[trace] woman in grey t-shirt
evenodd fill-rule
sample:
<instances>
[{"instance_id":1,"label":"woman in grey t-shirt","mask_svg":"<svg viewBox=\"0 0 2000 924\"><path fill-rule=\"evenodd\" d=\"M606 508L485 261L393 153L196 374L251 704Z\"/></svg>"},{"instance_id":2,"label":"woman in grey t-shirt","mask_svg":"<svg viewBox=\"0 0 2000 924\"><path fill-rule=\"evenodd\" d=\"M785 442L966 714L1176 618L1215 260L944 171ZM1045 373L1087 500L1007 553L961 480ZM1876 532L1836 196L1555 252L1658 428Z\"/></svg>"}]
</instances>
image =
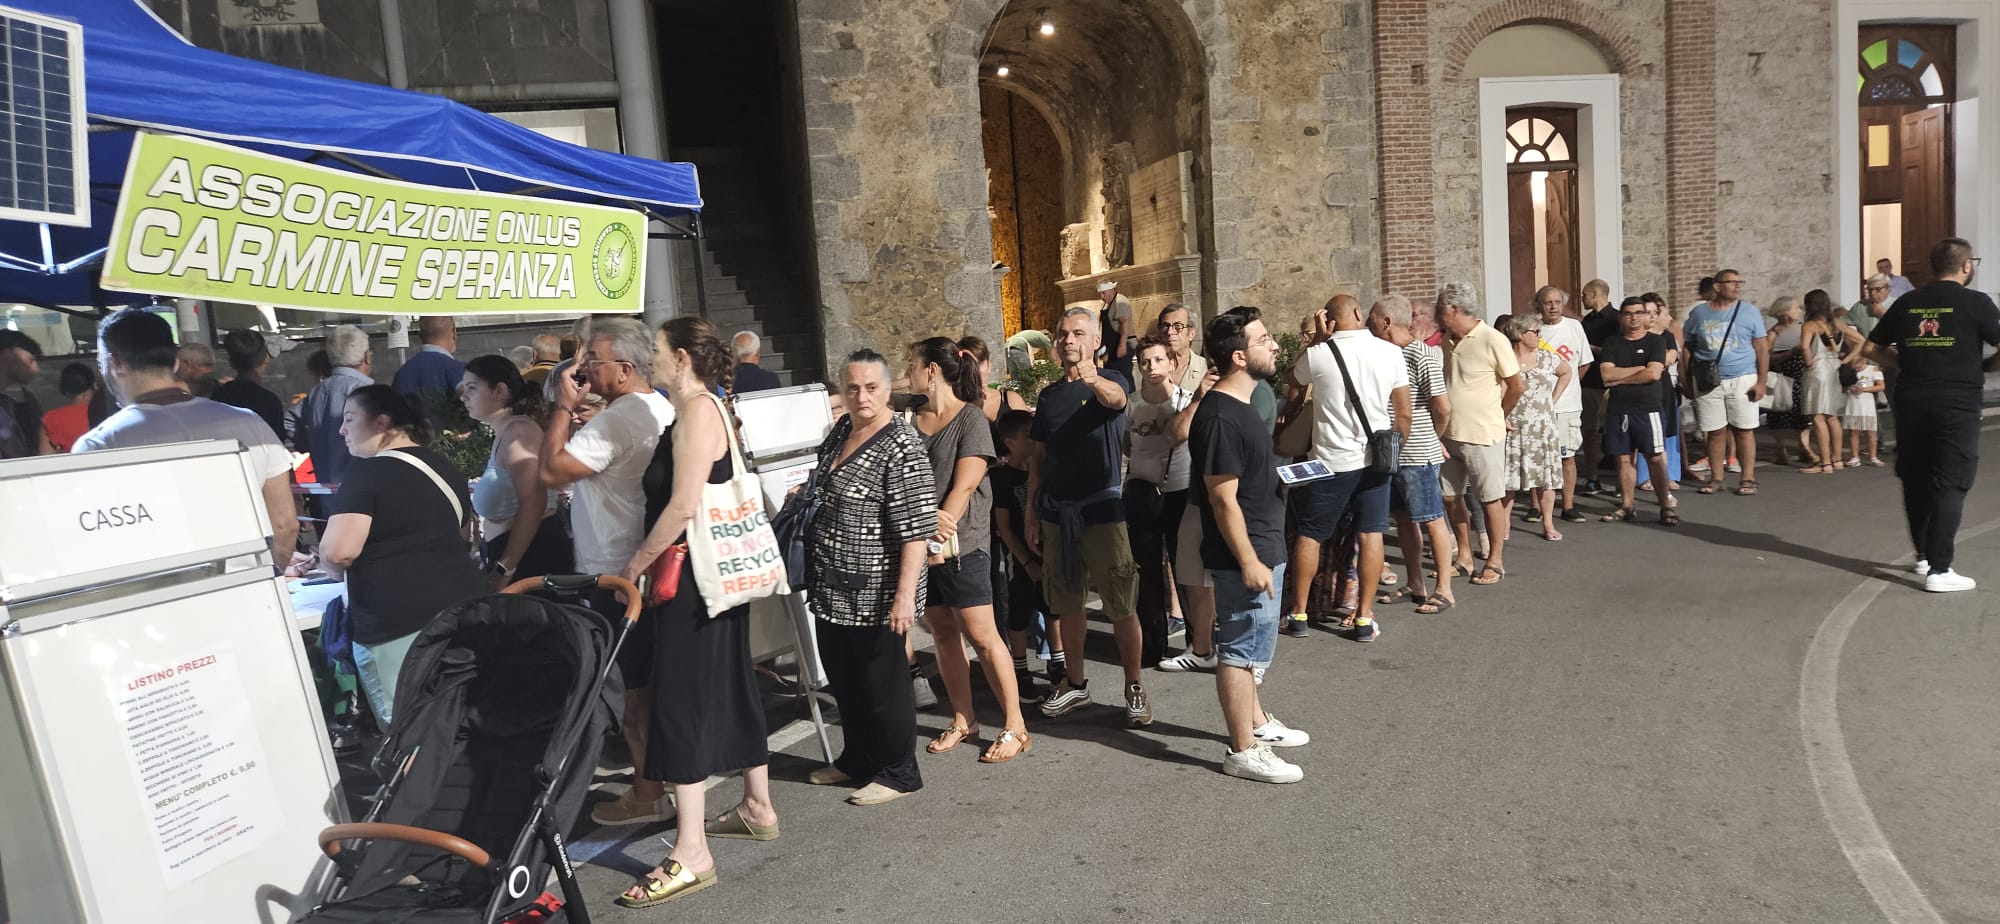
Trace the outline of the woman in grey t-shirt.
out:
<instances>
[{"instance_id":1,"label":"woman in grey t-shirt","mask_svg":"<svg viewBox=\"0 0 2000 924\"><path fill-rule=\"evenodd\" d=\"M981 407L983 384L976 358L947 337L934 337L911 345L907 377L912 392L925 398L913 419L930 459L939 500L938 531L930 547L925 620L937 639L937 659L953 711L953 723L927 747L931 753L944 753L979 735L971 697L970 667L960 637L969 640L978 650L990 686L1005 712L1005 730L983 753L980 760L991 763L1013 760L1032 746L1021 713L1016 679L1011 670L1011 656L994 618L990 552L990 488L984 473L996 455L989 424Z\"/></svg>"}]
</instances>

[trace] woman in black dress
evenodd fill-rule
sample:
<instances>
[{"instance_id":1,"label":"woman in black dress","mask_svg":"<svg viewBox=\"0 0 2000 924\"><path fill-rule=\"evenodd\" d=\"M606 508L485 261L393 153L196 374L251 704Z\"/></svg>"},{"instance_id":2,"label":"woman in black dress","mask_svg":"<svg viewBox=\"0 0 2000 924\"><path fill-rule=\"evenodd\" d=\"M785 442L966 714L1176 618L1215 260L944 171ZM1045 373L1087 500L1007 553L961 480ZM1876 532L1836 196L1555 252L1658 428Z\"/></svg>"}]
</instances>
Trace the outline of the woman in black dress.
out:
<instances>
[{"instance_id":1,"label":"woman in black dress","mask_svg":"<svg viewBox=\"0 0 2000 924\"><path fill-rule=\"evenodd\" d=\"M616 900L624 907L649 907L713 885L716 875L706 836L772 841L780 832L769 786L767 734L760 692L751 659L747 604L710 618L689 561L683 562L676 595L642 615L654 628L653 701L643 772L647 778L673 784L678 835L666 859ZM704 485L728 482L733 468L730 440L735 439L736 422L715 395L728 395L733 386L734 359L712 322L684 316L665 323L654 339L653 382L673 395L677 417L662 436L643 482L652 527L622 575L634 581L683 536L701 501ZM742 802L705 826L705 781L712 775L742 771L746 784Z\"/></svg>"}]
</instances>

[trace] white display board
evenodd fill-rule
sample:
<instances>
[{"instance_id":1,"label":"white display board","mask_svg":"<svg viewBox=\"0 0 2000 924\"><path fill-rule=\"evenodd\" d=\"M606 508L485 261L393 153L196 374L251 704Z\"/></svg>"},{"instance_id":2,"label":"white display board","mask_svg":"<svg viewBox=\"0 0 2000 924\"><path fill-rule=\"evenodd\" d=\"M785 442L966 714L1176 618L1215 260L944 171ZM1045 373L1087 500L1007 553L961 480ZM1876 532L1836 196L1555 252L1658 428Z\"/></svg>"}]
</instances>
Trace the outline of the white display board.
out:
<instances>
[{"instance_id":1,"label":"white display board","mask_svg":"<svg viewBox=\"0 0 2000 924\"><path fill-rule=\"evenodd\" d=\"M101 583L198 560L208 551L254 552L267 544L270 528L258 481L249 477L247 457L236 443L212 441L13 461L0 468L0 518L11 524L35 524L34 529L0 529L0 600L19 599Z\"/></svg>"},{"instance_id":2,"label":"white display board","mask_svg":"<svg viewBox=\"0 0 2000 924\"><path fill-rule=\"evenodd\" d=\"M243 555L237 547L263 543L257 481L236 446L189 444L0 465L0 517L14 523L25 507L72 517L106 504L146 507L148 514L112 527L96 563L121 576L117 583L89 584L73 565L49 571L50 556L18 543L0 545L0 575L35 574L0 603L0 747L15 752L0 763L0 791L8 792L7 820L0 825L0 861L9 873L37 871L35 881L7 876L12 921L198 921L222 924L286 921L310 907L328 870L315 836L327 824L345 820L346 809L311 675L282 580L274 576L266 553ZM54 598L19 593L22 586L58 587L74 585ZM139 530L143 544L114 537L120 530Z\"/></svg>"},{"instance_id":3,"label":"white display board","mask_svg":"<svg viewBox=\"0 0 2000 924\"><path fill-rule=\"evenodd\" d=\"M754 392L736 396L734 408L741 425L743 442L746 452L758 462L814 449L830 430L833 420L830 403L824 385L808 385Z\"/></svg>"}]
</instances>

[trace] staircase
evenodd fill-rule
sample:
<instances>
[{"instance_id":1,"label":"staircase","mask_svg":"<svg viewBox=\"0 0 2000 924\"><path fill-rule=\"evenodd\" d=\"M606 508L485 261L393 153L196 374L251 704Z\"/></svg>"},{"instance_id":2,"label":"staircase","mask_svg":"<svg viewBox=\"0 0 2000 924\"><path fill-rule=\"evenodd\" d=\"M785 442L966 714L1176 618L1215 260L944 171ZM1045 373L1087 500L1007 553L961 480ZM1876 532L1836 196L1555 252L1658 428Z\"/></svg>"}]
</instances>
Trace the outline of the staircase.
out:
<instances>
[{"instance_id":1,"label":"staircase","mask_svg":"<svg viewBox=\"0 0 2000 924\"><path fill-rule=\"evenodd\" d=\"M733 147L674 148L670 158L695 164L705 205L699 266L685 259L678 265L681 300L691 311L696 304L695 275L699 271L706 290L706 316L720 328L726 342L740 330L754 330L763 340L762 366L778 375L789 386L823 381L815 273L809 249L790 231L799 223L781 193L788 185L773 157L754 149Z\"/></svg>"}]
</instances>

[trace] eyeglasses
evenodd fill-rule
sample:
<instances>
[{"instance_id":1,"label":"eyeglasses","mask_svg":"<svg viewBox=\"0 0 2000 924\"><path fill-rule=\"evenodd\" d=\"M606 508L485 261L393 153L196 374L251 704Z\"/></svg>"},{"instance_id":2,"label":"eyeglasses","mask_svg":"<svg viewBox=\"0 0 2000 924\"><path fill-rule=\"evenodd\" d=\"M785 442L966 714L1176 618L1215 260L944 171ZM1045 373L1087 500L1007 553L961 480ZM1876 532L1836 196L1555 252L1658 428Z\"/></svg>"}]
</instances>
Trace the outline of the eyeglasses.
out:
<instances>
[{"instance_id":1,"label":"eyeglasses","mask_svg":"<svg viewBox=\"0 0 2000 924\"><path fill-rule=\"evenodd\" d=\"M614 359L603 360L590 358L581 358L575 363L578 367L586 369L598 365L613 363L622 363L631 364L629 361Z\"/></svg>"},{"instance_id":2,"label":"eyeglasses","mask_svg":"<svg viewBox=\"0 0 2000 924\"><path fill-rule=\"evenodd\" d=\"M1188 331L1193 329L1193 325L1182 322L1173 322L1160 325L1160 330L1171 333L1178 333Z\"/></svg>"}]
</instances>

